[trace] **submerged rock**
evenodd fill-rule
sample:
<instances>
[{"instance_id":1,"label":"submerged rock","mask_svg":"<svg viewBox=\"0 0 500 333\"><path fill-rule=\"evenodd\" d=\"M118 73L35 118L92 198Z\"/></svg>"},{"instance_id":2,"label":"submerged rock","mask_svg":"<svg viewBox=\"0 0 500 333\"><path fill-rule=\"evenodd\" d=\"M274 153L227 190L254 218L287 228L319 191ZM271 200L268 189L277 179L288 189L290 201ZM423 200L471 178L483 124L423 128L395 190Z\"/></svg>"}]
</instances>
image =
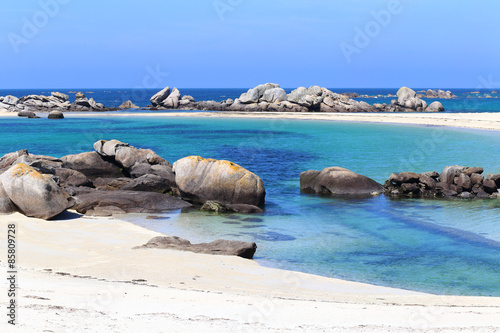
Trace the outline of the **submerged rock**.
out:
<instances>
[{"instance_id":1,"label":"submerged rock","mask_svg":"<svg viewBox=\"0 0 500 333\"><path fill-rule=\"evenodd\" d=\"M237 256L248 259L252 259L257 248L256 244L252 242L248 242L225 240L219 240L209 243L193 244L189 241L175 236L157 236L152 239L142 246L136 247L134 249L146 248L167 249L172 249L191 252L208 254Z\"/></svg>"}]
</instances>

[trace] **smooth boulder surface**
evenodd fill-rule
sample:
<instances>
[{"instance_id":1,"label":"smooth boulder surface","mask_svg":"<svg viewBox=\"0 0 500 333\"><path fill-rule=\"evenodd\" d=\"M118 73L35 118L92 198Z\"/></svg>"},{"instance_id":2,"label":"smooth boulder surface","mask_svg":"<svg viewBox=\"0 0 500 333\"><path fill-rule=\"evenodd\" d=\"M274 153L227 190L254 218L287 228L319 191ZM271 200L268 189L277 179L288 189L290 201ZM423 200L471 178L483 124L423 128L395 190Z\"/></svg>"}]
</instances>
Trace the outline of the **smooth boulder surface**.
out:
<instances>
[{"instance_id":1,"label":"smooth boulder surface","mask_svg":"<svg viewBox=\"0 0 500 333\"><path fill-rule=\"evenodd\" d=\"M210 159L206 159L199 156L190 156L179 160L174 163L173 170L175 174L175 181L182 197L200 203L204 203L211 200L219 202L223 204L247 204L257 206L262 206L265 202L265 190L264 185L260 177L238 165L229 161Z\"/></svg>"},{"instance_id":2,"label":"smooth boulder surface","mask_svg":"<svg viewBox=\"0 0 500 333\"><path fill-rule=\"evenodd\" d=\"M140 107L134 104L132 101L128 100L124 102L117 108L122 109L139 109Z\"/></svg>"},{"instance_id":3,"label":"smooth boulder surface","mask_svg":"<svg viewBox=\"0 0 500 333\"><path fill-rule=\"evenodd\" d=\"M44 219L48 219L53 218L74 205L73 199L65 192L60 188L50 176L41 174L31 167L20 163L15 165L1 175L0 180L6 193L10 199L16 206L20 212L29 217L34 217Z\"/></svg>"},{"instance_id":4,"label":"smooth boulder surface","mask_svg":"<svg viewBox=\"0 0 500 333\"><path fill-rule=\"evenodd\" d=\"M356 173L347 169L339 167L331 167L323 169L322 171L311 170L300 173L300 187L302 192L309 193L327 194L336 195L350 195L361 196L378 195L383 193L383 186L382 185L367 177Z\"/></svg>"},{"instance_id":5,"label":"smooth boulder surface","mask_svg":"<svg viewBox=\"0 0 500 333\"><path fill-rule=\"evenodd\" d=\"M237 256L248 259L252 259L257 248L256 244L252 242L248 242L225 240L219 240L209 243L192 244L190 241L174 236L157 236L152 239L143 245L135 248L136 249L145 248L168 249L173 249L177 250L216 255L224 255Z\"/></svg>"},{"instance_id":6,"label":"smooth boulder surface","mask_svg":"<svg viewBox=\"0 0 500 333\"><path fill-rule=\"evenodd\" d=\"M169 195L151 192L127 191L117 190L119 191L92 191L75 195L77 200L75 208L80 214L85 214L89 211L98 209L103 211L108 207L117 208L127 213L151 213L160 212L185 208L191 206L189 203L175 197Z\"/></svg>"},{"instance_id":7,"label":"smooth boulder surface","mask_svg":"<svg viewBox=\"0 0 500 333\"><path fill-rule=\"evenodd\" d=\"M124 176L120 168L116 165L103 159L97 152L88 152L74 155L68 155L61 158L64 168L75 170L82 173L91 180L101 177L106 178L118 178Z\"/></svg>"},{"instance_id":8,"label":"smooth boulder surface","mask_svg":"<svg viewBox=\"0 0 500 333\"><path fill-rule=\"evenodd\" d=\"M16 209L14 205L7 194L1 182L0 183L0 214L10 214L16 212Z\"/></svg>"},{"instance_id":9,"label":"smooth boulder surface","mask_svg":"<svg viewBox=\"0 0 500 333\"><path fill-rule=\"evenodd\" d=\"M64 119L64 115L63 112L59 111L51 111L48 116L48 119Z\"/></svg>"},{"instance_id":10,"label":"smooth boulder surface","mask_svg":"<svg viewBox=\"0 0 500 333\"><path fill-rule=\"evenodd\" d=\"M432 112L440 112L445 110L445 109L441 102L437 101L436 101L432 103L425 109L425 111Z\"/></svg>"},{"instance_id":11,"label":"smooth boulder surface","mask_svg":"<svg viewBox=\"0 0 500 333\"><path fill-rule=\"evenodd\" d=\"M152 96L150 100L153 106L157 106L161 104L170 94L171 90L168 86L166 87Z\"/></svg>"}]
</instances>

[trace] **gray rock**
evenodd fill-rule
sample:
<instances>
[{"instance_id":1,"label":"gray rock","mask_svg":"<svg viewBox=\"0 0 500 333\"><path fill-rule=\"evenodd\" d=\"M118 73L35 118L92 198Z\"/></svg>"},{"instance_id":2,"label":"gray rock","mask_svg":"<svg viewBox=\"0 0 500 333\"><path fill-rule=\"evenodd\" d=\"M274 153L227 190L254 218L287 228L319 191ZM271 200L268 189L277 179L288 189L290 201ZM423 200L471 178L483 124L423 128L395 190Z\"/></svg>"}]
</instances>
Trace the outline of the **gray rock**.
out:
<instances>
[{"instance_id":1,"label":"gray rock","mask_svg":"<svg viewBox=\"0 0 500 333\"><path fill-rule=\"evenodd\" d=\"M309 93L307 88L303 87L299 87L291 92L292 93L288 94L287 101L288 101L292 103L297 103L298 105L299 100L306 96Z\"/></svg>"},{"instance_id":2,"label":"gray rock","mask_svg":"<svg viewBox=\"0 0 500 333\"><path fill-rule=\"evenodd\" d=\"M156 236L145 244L134 249L141 248L172 249L191 252L208 254L237 256L248 259L252 259L257 248L256 244L252 242L248 242L224 240L219 240L209 243L193 244L187 240L174 236Z\"/></svg>"},{"instance_id":3,"label":"gray rock","mask_svg":"<svg viewBox=\"0 0 500 333\"><path fill-rule=\"evenodd\" d=\"M17 211L16 207L14 205L7 194L1 182L0 183L0 215L13 213Z\"/></svg>"},{"instance_id":4,"label":"gray rock","mask_svg":"<svg viewBox=\"0 0 500 333\"><path fill-rule=\"evenodd\" d=\"M11 95L6 95L2 101L2 103L10 105L16 105L18 102L20 100L16 97Z\"/></svg>"},{"instance_id":5,"label":"gray rock","mask_svg":"<svg viewBox=\"0 0 500 333\"><path fill-rule=\"evenodd\" d=\"M225 204L247 204L257 206L262 206L265 202L265 190L264 185L260 177L238 165L228 161L211 159L207 159L197 156L190 156L179 160L174 163L173 170L175 174L175 181L182 197L191 200L201 203L212 200Z\"/></svg>"},{"instance_id":6,"label":"gray rock","mask_svg":"<svg viewBox=\"0 0 500 333\"><path fill-rule=\"evenodd\" d=\"M338 167L331 167L323 169L322 171L309 170L300 174L300 187L302 192L311 193L341 195L362 195L360 196L377 195L383 193L383 187L373 180L365 176L353 172L347 169Z\"/></svg>"},{"instance_id":7,"label":"gray rock","mask_svg":"<svg viewBox=\"0 0 500 333\"><path fill-rule=\"evenodd\" d=\"M139 109L140 107L134 104L132 101L128 100L124 102L117 108L122 109Z\"/></svg>"},{"instance_id":8,"label":"gray rock","mask_svg":"<svg viewBox=\"0 0 500 333\"><path fill-rule=\"evenodd\" d=\"M34 112L30 111L20 111L19 113L18 111L18 116L21 117L33 118L37 116L36 115Z\"/></svg>"},{"instance_id":9,"label":"gray rock","mask_svg":"<svg viewBox=\"0 0 500 333\"><path fill-rule=\"evenodd\" d=\"M119 191L94 191L86 193L76 194L77 202L75 208L79 213L84 214L89 210L93 210L97 209L104 210L110 206L119 208L127 213L153 213L180 209L192 206L188 203L175 197L169 195L151 192L127 191L117 190Z\"/></svg>"},{"instance_id":10,"label":"gray rock","mask_svg":"<svg viewBox=\"0 0 500 333\"><path fill-rule=\"evenodd\" d=\"M0 174L7 170L9 168L22 156L26 156L29 154L27 150L23 149L16 152L9 153L0 158Z\"/></svg>"},{"instance_id":11,"label":"gray rock","mask_svg":"<svg viewBox=\"0 0 500 333\"><path fill-rule=\"evenodd\" d=\"M69 96L65 94L58 92L51 92L51 96L57 99L61 102L63 103L69 101Z\"/></svg>"},{"instance_id":12,"label":"gray rock","mask_svg":"<svg viewBox=\"0 0 500 333\"><path fill-rule=\"evenodd\" d=\"M63 163L63 167L81 172L82 173L91 180L93 180L100 177L115 178L123 177L124 175L119 167L116 165L103 159L97 152L87 152L79 154L65 156L61 159Z\"/></svg>"},{"instance_id":13,"label":"gray rock","mask_svg":"<svg viewBox=\"0 0 500 333\"><path fill-rule=\"evenodd\" d=\"M178 89L176 88L174 88L170 94L161 104L163 106L167 108L178 108L179 105L179 101L181 97L181 95Z\"/></svg>"},{"instance_id":14,"label":"gray rock","mask_svg":"<svg viewBox=\"0 0 500 333\"><path fill-rule=\"evenodd\" d=\"M467 167L455 165L456 166L448 166L444 168L439 177L439 181L444 183L453 184L454 182L455 177L456 177L467 169Z\"/></svg>"},{"instance_id":15,"label":"gray rock","mask_svg":"<svg viewBox=\"0 0 500 333\"><path fill-rule=\"evenodd\" d=\"M323 94L323 89L321 87L317 86L312 86L308 88L308 93L309 95L318 96L322 96Z\"/></svg>"},{"instance_id":16,"label":"gray rock","mask_svg":"<svg viewBox=\"0 0 500 333\"><path fill-rule=\"evenodd\" d=\"M78 171L64 168L55 168L55 174L59 179L59 185L63 187L82 187L80 186L92 187L93 185L91 181L82 173Z\"/></svg>"},{"instance_id":17,"label":"gray rock","mask_svg":"<svg viewBox=\"0 0 500 333\"><path fill-rule=\"evenodd\" d=\"M436 101L432 103L424 110L427 112L440 112L445 110L444 106L441 103L441 102Z\"/></svg>"},{"instance_id":18,"label":"gray rock","mask_svg":"<svg viewBox=\"0 0 500 333\"><path fill-rule=\"evenodd\" d=\"M288 100L287 99L287 95L284 89L280 88L274 88L265 91L262 97L262 100L269 103L277 103Z\"/></svg>"},{"instance_id":19,"label":"gray rock","mask_svg":"<svg viewBox=\"0 0 500 333\"><path fill-rule=\"evenodd\" d=\"M254 88L247 90L247 93L243 93L239 98L239 101L244 104L257 103L262 95L260 95L259 90L255 88Z\"/></svg>"},{"instance_id":20,"label":"gray rock","mask_svg":"<svg viewBox=\"0 0 500 333\"><path fill-rule=\"evenodd\" d=\"M397 93L398 101L399 105L403 105L404 106L408 100L416 98L416 93L415 91L411 89L406 87L403 87L399 89Z\"/></svg>"},{"instance_id":21,"label":"gray rock","mask_svg":"<svg viewBox=\"0 0 500 333\"><path fill-rule=\"evenodd\" d=\"M461 173L457 178L456 185L463 188L466 191L470 191L472 188L472 182L470 178L470 177L463 173Z\"/></svg>"},{"instance_id":22,"label":"gray rock","mask_svg":"<svg viewBox=\"0 0 500 333\"><path fill-rule=\"evenodd\" d=\"M135 179L134 179L122 187L121 186L121 190L137 191L141 191L161 193L166 193L172 190L171 183L167 180L157 175L147 174Z\"/></svg>"},{"instance_id":23,"label":"gray rock","mask_svg":"<svg viewBox=\"0 0 500 333\"><path fill-rule=\"evenodd\" d=\"M6 193L10 199L16 206L20 212L29 217L34 217L44 219L51 219L74 205L73 199L58 186L50 176L41 174L29 166L22 164L16 164L0 176L0 180Z\"/></svg>"},{"instance_id":24,"label":"gray rock","mask_svg":"<svg viewBox=\"0 0 500 333\"><path fill-rule=\"evenodd\" d=\"M153 150L149 149L140 149L130 146L121 146L116 148L115 161L128 170L136 164L141 163L147 163L153 165L159 164L162 165L170 166L170 163L159 156Z\"/></svg>"},{"instance_id":25,"label":"gray rock","mask_svg":"<svg viewBox=\"0 0 500 333\"><path fill-rule=\"evenodd\" d=\"M152 96L150 100L153 106L158 106L169 96L171 91L170 87L166 86L168 87L166 87L154 95Z\"/></svg>"},{"instance_id":26,"label":"gray rock","mask_svg":"<svg viewBox=\"0 0 500 333\"><path fill-rule=\"evenodd\" d=\"M51 111L48 116L48 119L64 119L64 117L63 112L59 111Z\"/></svg>"},{"instance_id":27,"label":"gray rock","mask_svg":"<svg viewBox=\"0 0 500 333\"><path fill-rule=\"evenodd\" d=\"M206 201L201 208L202 211L206 211L220 213L229 213L252 214L258 214L263 213L263 210L256 206L243 204L234 204L224 205L218 202L214 201Z\"/></svg>"},{"instance_id":28,"label":"gray rock","mask_svg":"<svg viewBox=\"0 0 500 333\"><path fill-rule=\"evenodd\" d=\"M195 102L195 100L192 96L188 95L183 95L185 96L182 96L181 100L186 100L190 102Z\"/></svg>"},{"instance_id":29,"label":"gray rock","mask_svg":"<svg viewBox=\"0 0 500 333\"><path fill-rule=\"evenodd\" d=\"M124 143L118 140L112 139L114 140L100 140L95 142L93 146L96 152L105 157L114 157L116 154L116 152L119 148L124 147L128 147L129 145L128 143Z\"/></svg>"}]
</instances>

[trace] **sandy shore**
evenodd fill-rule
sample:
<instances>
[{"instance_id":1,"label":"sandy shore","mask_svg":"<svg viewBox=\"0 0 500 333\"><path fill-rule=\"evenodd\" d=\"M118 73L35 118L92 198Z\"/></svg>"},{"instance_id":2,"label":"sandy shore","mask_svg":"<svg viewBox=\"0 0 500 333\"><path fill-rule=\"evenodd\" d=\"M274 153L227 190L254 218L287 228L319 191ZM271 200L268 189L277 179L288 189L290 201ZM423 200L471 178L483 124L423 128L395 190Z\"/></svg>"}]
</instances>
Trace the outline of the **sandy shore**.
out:
<instances>
[{"instance_id":1,"label":"sandy shore","mask_svg":"<svg viewBox=\"0 0 500 333\"><path fill-rule=\"evenodd\" d=\"M174 111L170 112L158 111L159 112L139 113L132 112L128 113L111 112L103 113L65 113L66 117L136 117L197 117L220 118L253 118L258 119L309 120L343 121L352 122L393 123L432 126L442 126L491 130L500 130L500 113L288 113L266 112L182 112ZM6 112L0 112L0 117L15 117L16 113ZM46 116L46 114L39 114L41 117Z\"/></svg>"},{"instance_id":2,"label":"sandy shore","mask_svg":"<svg viewBox=\"0 0 500 333\"><path fill-rule=\"evenodd\" d=\"M262 267L252 261L236 257L214 256L167 250L148 249L132 250L134 246L140 245L159 234L117 219L95 219L84 217L55 221L46 221L15 215L0 216L1 267L6 276L6 237L8 224L16 224L18 248L18 330L11 330L4 315L0 327L1 332L192 332L265 332L290 331L331 332L495 332L500 330L500 298L437 296L344 281ZM2 304L7 304L7 293L1 291ZM5 292L8 286L2 283Z\"/></svg>"}]
</instances>

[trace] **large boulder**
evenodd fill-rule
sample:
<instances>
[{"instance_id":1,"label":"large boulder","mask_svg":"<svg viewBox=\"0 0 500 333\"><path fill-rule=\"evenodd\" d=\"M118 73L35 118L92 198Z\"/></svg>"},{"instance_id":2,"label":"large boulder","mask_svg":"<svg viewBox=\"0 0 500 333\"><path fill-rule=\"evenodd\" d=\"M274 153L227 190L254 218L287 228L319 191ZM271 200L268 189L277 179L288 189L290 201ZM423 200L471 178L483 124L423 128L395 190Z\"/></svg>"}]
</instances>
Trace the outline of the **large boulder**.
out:
<instances>
[{"instance_id":1,"label":"large boulder","mask_svg":"<svg viewBox=\"0 0 500 333\"><path fill-rule=\"evenodd\" d=\"M190 156L179 160L174 163L173 170L175 174L175 180L182 197L196 202L203 203L210 200L217 201L223 204L246 204L258 206L264 205L265 201L265 190L264 185L260 177L238 165L229 161L210 159L206 159L199 156Z\"/></svg>"},{"instance_id":2,"label":"large boulder","mask_svg":"<svg viewBox=\"0 0 500 333\"><path fill-rule=\"evenodd\" d=\"M132 180L122 187L121 186L121 190L142 191L162 193L166 193L172 190L173 184L169 180L156 175L151 174L147 174Z\"/></svg>"},{"instance_id":3,"label":"large boulder","mask_svg":"<svg viewBox=\"0 0 500 333\"><path fill-rule=\"evenodd\" d=\"M407 101L412 99L416 98L416 94L417 95L415 91L407 87L401 87L396 94L398 98L398 104L404 106Z\"/></svg>"},{"instance_id":4,"label":"large boulder","mask_svg":"<svg viewBox=\"0 0 500 333\"><path fill-rule=\"evenodd\" d=\"M454 182L455 177L464 172L468 169L467 167L455 165L456 166L448 166L444 168L439 177L439 181L445 183L449 184L453 184Z\"/></svg>"},{"instance_id":5,"label":"large boulder","mask_svg":"<svg viewBox=\"0 0 500 333\"><path fill-rule=\"evenodd\" d=\"M93 147L96 151L98 153L102 156L107 157L114 157L116 154L116 150L122 147L128 147L129 145L128 143L124 143L118 140L112 139L114 140L100 140L94 143Z\"/></svg>"},{"instance_id":6,"label":"large boulder","mask_svg":"<svg viewBox=\"0 0 500 333\"><path fill-rule=\"evenodd\" d=\"M92 191L85 193L76 194L76 210L80 213L85 214L91 210L98 210L105 211L108 207L112 207L111 210L115 207L127 213L150 213L181 209L191 206L189 203L175 197L165 194L151 192L133 191L125 191L120 190L116 191Z\"/></svg>"},{"instance_id":7,"label":"large boulder","mask_svg":"<svg viewBox=\"0 0 500 333\"><path fill-rule=\"evenodd\" d=\"M163 106L167 108L178 108L180 99L181 99L181 94L177 88L174 88L168 97L161 103L162 105Z\"/></svg>"},{"instance_id":8,"label":"large boulder","mask_svg":"<svg viewBox=\"0 0 500 333\"><path fill-rule=\"evenodd\" d=\"M55 98L61 102L62 103L67 102L69 100L69 96L65 94L58 92L51 92L51 96Z\"/></svg>"},{"instance_id":9,"label":"large boulder","mask_svg":"<svg viewBox=\"0 0 500 333\"><path fill-rule=\"evenodd\" d=\"M347 169L339 167L330 167L322 170L322 171L311 170L300 173L300 187L302 192L309 193L340 195L360 195L364 196L373 195L378 195L384 192L382 185L367 177L356 173Z\"/></svg>"},{"instance_id":10,"label":"large boulder","mask_svg":"<svg viewBox=\"0 0 500 333\"><path fill-rule=\"evenodd\" d=\"M101 177L106 178L117 178L125 176L120 168L120 167L111 162L105 160L96 152L87 152L73 155L68 155L61 158L64 168L75 170L82 173L91 180Z\"/></svg>"},{"instance_id":11,"label":"large boulder","mask_svg":"<svg viewBox=\"0 0 500 333\"><path fill-rule=\"evenodd\" d=\"M45 219L53 218L74 205L73 199L65 192L60 188L50 176L41 174L34 169L24 164L19 163L12 167L0 176L0 180L6 193L10 199L16 206L20 212L27 216Z\"/></svg>"},{"instance_id":12,"label":"large boulder","mask_svg":"<svg viewBox=\"0 0 500 333\"><path fill-rule=\"evenodd\" d=\"M55 168L55 174L59 179L59 185L63 187L79 187L84 186L89 187L93 187L93 183L82 173L78 171L64 168Z\"/></svg>"},{"instance_id":13,"label":"large boulder","mask_svg":"<svg viewBox=\"0 0 500 333\"><path fill-rule=\"evenodd\" d=\"M11 167L20 157L24 156L28 156L29 152L25 149L16 152L8 153L4 155L4 156L0 158L0 174L2 173Z\"/></svg>"},{"instance_id":14,"label":"large boulder","mask_svg":"<svg viewBox=\"0 0 500 333\"><path fill-rule=\"evenodd\" d=\"M208 254L237 256L248 259L252 259L258 246L253 242L248 242L225 240L219 240L209 243L193 244L189 241L175 236L156 236L145 244L134 249L146 248L167 249L172 249L191 252Z\"/></svg>"},{"instance_id":15,"label":"large boulder","mask_svg":"<svg viewBox=\"0 0 500 333\"><path fill-rule=\"evenodd\" d=\"M435 101L426 107L425 111L430 112L440 112L445 110L445 109L441 102L437 101Z\"/></svg>"},{"instance_id":16,"label":"large boulder","mask_svg":"<svg viewBox=\"0 0 500 333\"><path fill-rule=\"evenodd\" d=\"M142 163L147 163L151 165L163 165L170 166L170 163L159 156L153 150L149 149L140 149L130 146L122 146L117 149L115 156L115 161L128 170L137 164Z\"/></svg>"},{"instance_id":17,"label":"large boulder","mask_svg":"<svg viewBox=\"0 0 500 333\"><path fill-rule=\"evenodd\" d=\"M274 88L265 91L262 97L262 100L269 103L277 103L288 100L287 99L287 95L284 89L280 88Z\"/></svg>"},{"instance_id":18,"label":"large boulder","mask_svg":"<svg viewBox=\"0 0 500 333\"><path fill-rule=\"evenodd\" d=\"M64 115L63 112L59 111L51 111L48 116L48 119L64 119Z\"/></svg>"},{"instance_id":19,"label":"large boulder","mask_svg":"<svg viewBox=\"0 0 500 333\"><path fill-rule=\"evenodd\" d=\"M158 106L169 96L171 91L170 87L166 86L168 87L166 87L154 95L152 96L150 100L153 106Z\"/></svg>"}]
</instances>

